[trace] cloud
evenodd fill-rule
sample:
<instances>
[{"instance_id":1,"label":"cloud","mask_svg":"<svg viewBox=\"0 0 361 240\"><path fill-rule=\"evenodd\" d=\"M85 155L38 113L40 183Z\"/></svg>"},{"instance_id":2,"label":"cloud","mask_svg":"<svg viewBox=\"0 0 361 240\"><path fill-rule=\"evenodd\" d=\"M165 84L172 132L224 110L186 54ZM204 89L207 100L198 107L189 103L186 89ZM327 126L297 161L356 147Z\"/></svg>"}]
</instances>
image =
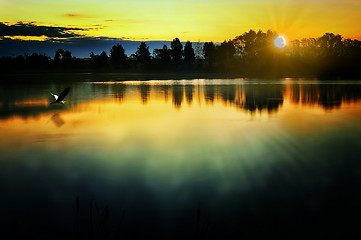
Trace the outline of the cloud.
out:
<instances>
[{"instance_id":1,"label":"cloud","mask_svg":"<svg viewBox=\"0 0 361 240\"><path fill-rule=\"evenodd\" d=\"M45 36L49 38L69 38L83 36L74 32L75 31L87 31L87 29L74 27L67 27L45 26L39 26L35 24L37 22L29 22L27 23L21 22L11 25L9 25L3 22L0 22L0 37L9 36Z\"/></svg>"},{"instance_id":2,"label":"cloud","mask_svg":"<svg viewBox=\"0 0 361 240\"><path fill-rule=\"evenodd\" d=\"M64 16L71 17L79 17L81 15L75 14L67 14Z\"/></svg>"},{"instance_id":3,"label":"cloud","mask_svg":"<svg viewBox=\"0 0 361 240\"><path fill-rule=\"evenodd\" d=\"M64 15L65 17L76 18L89 18L89 16L81 14L77 14L69 13Z\"/></svg>"},{"instance_id":4,"label":"cloud","mask_svg":"<svg viewBox=\"0 0 361 240\"><path fill-rule=\"evenodd\" d=\"M100 53L104 50L109 51L114 44L121 43L126 50L126 54L130 55L136 51L141 41L146 41L149 46L151 51L156 48L161 48L165 44L169 45L169 41L148 41L148 38L144 38L137 41L131 37L112 38L110 37L96 37L88 36L80 33L93 29L100 29L106 27L100 24L87 26L88 27L81 28L74 26L50 26L40 25L36 22L20 22L11 25L10 23L0 22L0 57L21 55L28 52L30 54L34 52L53 56L56 50L60 48L71 51L74 57L89 57L89 53L93 52L96 54Z\"/></svg>"}]
</instances>

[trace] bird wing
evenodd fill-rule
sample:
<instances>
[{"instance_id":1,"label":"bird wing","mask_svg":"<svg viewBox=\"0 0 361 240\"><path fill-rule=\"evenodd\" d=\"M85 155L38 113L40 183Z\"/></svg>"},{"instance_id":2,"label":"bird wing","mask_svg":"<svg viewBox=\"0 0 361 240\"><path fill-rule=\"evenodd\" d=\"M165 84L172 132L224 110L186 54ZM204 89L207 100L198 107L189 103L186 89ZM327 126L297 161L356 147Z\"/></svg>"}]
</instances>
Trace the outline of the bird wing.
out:
<instances>
[{"instance_id":1,"label":"bird wing","mask_svg":"<svg viewBox=\"0 0 361 240\"><path fill-rule=\"evenodd\" d=\"M58 97L58 100L61 101L62 101L69 92L70 90L70 88L67 88L61 93L60 94Z\"/></svg>"},{"instance_id":2,"label":"bird wing","mask_svg":"<svg viewBox=\"0 0 361 240\"><path fill-rule=\"evenodd\" d=\"M54 98L56 101L58 98L58 96L52 93L50 93Z\"/></svg>"}]
</instances>

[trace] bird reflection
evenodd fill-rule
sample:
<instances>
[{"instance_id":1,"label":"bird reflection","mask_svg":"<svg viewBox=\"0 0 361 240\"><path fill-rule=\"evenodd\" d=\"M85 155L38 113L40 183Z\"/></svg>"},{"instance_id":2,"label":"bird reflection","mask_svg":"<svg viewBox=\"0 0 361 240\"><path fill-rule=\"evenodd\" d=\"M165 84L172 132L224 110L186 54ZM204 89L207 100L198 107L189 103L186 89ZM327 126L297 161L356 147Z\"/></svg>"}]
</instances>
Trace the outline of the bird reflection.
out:
<instances>
[{"instance_id":1,"label":"bird reflection","mask_svg":"<svg viewBox=\"0 0 361 240\"><path fill-rule=\"evenodd\" d=\"M54 122L55 125L59 128L65 124L65 122L61 116L57 113L56 113L49 119Z\"/></svg>"}]
</instances>

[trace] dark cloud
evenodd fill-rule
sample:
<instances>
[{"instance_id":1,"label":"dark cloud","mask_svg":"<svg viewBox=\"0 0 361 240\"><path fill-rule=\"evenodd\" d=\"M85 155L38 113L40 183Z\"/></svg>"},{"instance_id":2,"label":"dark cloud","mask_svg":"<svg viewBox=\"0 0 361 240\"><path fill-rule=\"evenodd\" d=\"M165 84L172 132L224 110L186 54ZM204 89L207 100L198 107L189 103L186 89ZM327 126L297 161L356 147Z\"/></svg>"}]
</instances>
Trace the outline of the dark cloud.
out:
<instances>
[{"instance_id":1,"label":"dark cloud","mask_svg":"<svg viewBox=\"0 0 361 240\"><path fill-rule=\"evenodd\" d=\"M61 27L59 26L40 26L35 22L29 22L25 23L21 22L11 25L8 23L0 22L0 57L21 55L25 53L31 54L33 52L47 55L53 57L56 50L60 48L71 51L74 57L89 57L89 53L92 52L99 55L103 50L109 52L112 46L118 43L121 43L125 49L127 55L134 53L137 49L141 41L135 41L135 39L130 37L115 38L107 37L90 37L73 32L76 31L84 31L105 28L100 24L91 26L84 28L80 28L72 26ZM164 44L169 46L171 42L165 41L148 41L148 38L144 38L140 40L146 41L152 52L156 48L162 48ZM48 37L45 41L12 39L7 36L44 36Z\"/></svg>"},{"instance_id":2,"label":"dark cloud","mask_svg":"<svg viewBox=\"0 0 361 240\"><path fill-rule=\"evenodd\" d=\"M65 27L45 26L41 26L35 25L35 22L31 22L25 23L21 22L11 25L9 25L3 22L0 22L0 37L9 36L45 36L49 38L67 38L83 36L78 34L74 33L74 31L86 31L88 30L83 28L69 27Z\"/></svg>"},{"instance_id":3,"label":"dark cloud","mask_svg":"<svg viewBox=\"0 0 361 240\"><path fill-rule=\"evenodd\" d=\"M62 39L53 39L49 41L53 42L64 43L68 44L79 45L86 45L90 43L91 44L102 42L107 42L107 41L111 42L122 41L127 39L119 38L101 37L95 37L81 36L79 37L68 38Z\"/></svg>"}]
</instances>

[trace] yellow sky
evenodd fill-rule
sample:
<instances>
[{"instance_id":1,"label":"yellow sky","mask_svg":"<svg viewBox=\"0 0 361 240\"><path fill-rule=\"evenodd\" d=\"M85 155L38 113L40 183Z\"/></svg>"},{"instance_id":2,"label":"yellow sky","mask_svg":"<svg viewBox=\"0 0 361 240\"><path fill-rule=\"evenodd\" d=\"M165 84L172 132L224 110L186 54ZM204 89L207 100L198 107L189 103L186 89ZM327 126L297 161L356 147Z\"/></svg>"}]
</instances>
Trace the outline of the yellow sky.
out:
<instances>
[{"instance_id":1,"label":"yellow sky","mask_svg":"<svg viewBox=\"0 0 361 240\"><path fill-rule=\"evenodd\" d=\"M268 0L182 0L121 0L110 0L106 1L92 0L65 0L61 1L49 0L0 0L0 22L15 23L19 21L28 22L35 21L37 25L66 26L92 28L84 33L89 36L124 37L136 40L171 40L176 37L182 40L199 41L213 41L217 42L233 38L251 29L273 30L285 36L289 39L299 39L305 37L318 37L327 32L337 33L350 38L361 38L361 0L351 0L340 1L332 0L278 0L274 1Z\"/></svg>"}]
</instances>

